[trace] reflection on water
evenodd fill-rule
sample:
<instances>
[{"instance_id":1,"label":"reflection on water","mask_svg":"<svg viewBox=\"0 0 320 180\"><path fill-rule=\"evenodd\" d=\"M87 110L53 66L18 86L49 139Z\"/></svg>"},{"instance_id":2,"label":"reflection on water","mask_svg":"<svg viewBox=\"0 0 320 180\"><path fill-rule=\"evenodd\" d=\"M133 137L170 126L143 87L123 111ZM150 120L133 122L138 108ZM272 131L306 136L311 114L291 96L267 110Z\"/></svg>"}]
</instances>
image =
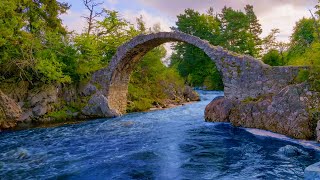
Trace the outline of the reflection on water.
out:
<instances>
[{"instance_id":1,"label":"reflection on water","mask_svg":"<svg viewBox=\"0 0 320 180\"><path fill-rule=\"evenodd\" d=\"M83 123L52 128L45 128L3 133L0 134L0 179L144 179L298 179L303 177L303 170L307 166L320 160L319 152L313 148L307 148L296 143L289 139L284 140L270 136L261 136L257 130L251 130L254 134L249 130L233 127L225 123L205 123L203 117L203 109L213 98L223 94L219 92L200 92L203 100L201 102L165 110L142 113L135 113L113 119L102 119ZM290 157L278 150L287 145L291 145L297 147L305 153ZM318 147L317 143L312 145Z\"/></svg>"}]
</instances>

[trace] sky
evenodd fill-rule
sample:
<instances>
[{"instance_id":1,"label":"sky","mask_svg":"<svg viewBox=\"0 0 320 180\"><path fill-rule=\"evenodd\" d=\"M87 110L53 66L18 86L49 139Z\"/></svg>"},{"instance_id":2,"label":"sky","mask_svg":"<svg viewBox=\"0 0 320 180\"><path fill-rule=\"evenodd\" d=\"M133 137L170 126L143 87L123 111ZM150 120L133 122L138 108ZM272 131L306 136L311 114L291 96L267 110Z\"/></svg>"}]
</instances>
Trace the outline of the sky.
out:
<instances>
[{"instance_id":1,"label":"sky","mask_svg":"<svg viewBox=\"0 0 320 180\"><path fill-rule=\"evenodd\" d=\"M136 17L142 15L147 27L152 27L155 23L160 23L162 31L170 31L170 27L174 26L178 15L183 13L186 8L191 8L203 13L207 11L209 7L213 7L216 13L219 13L224 6L231 7L237 10L242 10L246 4L250 4L254 6L254 10L258 18L263 30L261 37L265 37L270 33L271 29L277 28L280 29L280 33L277 38L280 41L288 42L294 26L298 20L304 17L311 17L309 10L314 11L314 6L317 4L318 0L94 0L98 2L103 2L100 8L104 8L118 11L121 17L126 19L135 25L136 21ZM81 0L58 0L69 3L71 7L69 11L61 17L68 29L76 32L81 33L86 24L84 19L81 16L89 15L88 14ZM168 44L166 50L171 51Z\"/></svg>"},{"instance_id":2,"label":"sky","mask_svg":"<svg viewBox=\"0 0 320 180\"><path fill-rule=\"evenodd\" d=\"M201 12L206 12L209 7L213 7L216 12L220 12L223 7L226 6L239 10L243 10L243 7L247 4L253 5L255 12L259 19L263 29L262 38L271 32L269 31L274 28L279 28L280 32L278 39L282 41L288 41L293 28L296 22L303 17L311 17L309 9L314 11L314 7L317 3L317 0L95 0L98 2L103 2L102 8L110 9L119 11L120 15L134 24L136 17L142 15L147 26L152 27L153 24L160 23L163 31L170 31L170 27L175 25L177 19L176 16L183 13L186 8L191 8ZM85 25L85 20L80 17L88 14L81 0L59 0L70 3L71 7L67 14L62 15L63 23L67 26L69 30L73 30L80 33Z\"/></svg>"}]
</instances>

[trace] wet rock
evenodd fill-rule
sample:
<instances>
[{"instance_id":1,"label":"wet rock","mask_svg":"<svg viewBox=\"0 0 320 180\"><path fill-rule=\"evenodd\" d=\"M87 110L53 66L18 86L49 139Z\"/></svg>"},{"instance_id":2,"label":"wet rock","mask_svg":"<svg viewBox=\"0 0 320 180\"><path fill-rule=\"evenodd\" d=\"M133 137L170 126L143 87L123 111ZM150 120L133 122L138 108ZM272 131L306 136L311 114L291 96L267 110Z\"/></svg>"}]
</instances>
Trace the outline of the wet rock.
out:
<instances>
[{"instance_id":1,"label":"wet rock","mask_svg":"<svg viewBox=\"0 0 320 180\"><path fill-rule=\"evenodd\" d=\"M41 103L43 104L40 104L33 108L32 111L34 116L42 116L46 114L47 112L47 104L45 103Z\"/></svg>"},{"instance_id":2,"label":"wet rock","mask_svg":"<svg viewBox=\"0 0 320 180\"><path fill-rule=\"evenodd\" d=\"M11 128L16 126L16 123L19 117L21 116L22 112L22 111L19 105L12 99L7 96L0 90L0 130L2 129L6 129Z\"/></svg>"},{"instance_id":3,"label":"wet rock","mask_svg":"<svg viewBox=\"0 0 320 180\"><path fill-rule=\"evenodd\" d=\"M89 83L83 88L82 93L84 96L89 96L95 93L97 90L96 86L95 86L90 83Z\"/></svg>"},{"instance_id":4,"label":"wet rock","mask_svg":"<svg viewBox=\"0 0 320 180\"><path fill-rule=\"evenodd\" d=\"M206 121L213 122L229 122L229 117L231 109L234 107L233 102L233 101L226 99L223 97L219 97L217 98L216 98L207 105L205 109L205 117Z\"/></svg>"},{"instance_id":5,"label":"wet rock","mask_svg":"<svg viewBox=\"0 0 320 180\"><path fill-rule=\"evenodd\" d=\"M106 97L100 94L95 94L97 95L93 95L86 106L82 109L82 114L89 117L112 117L119 116L120 114L116 112L115 112L109 108L108 101Z\"/></svg>"},{"instance_id":6,"label":"wet rock","mask_svg":"<svg viewBox=\"0 0 320 180\"><path fill-rule=\"evenodd\" d=\"M31 96L30 104L31 106L35 106L42 101L47 97L47 93L45 92L41 92L37 94L35 94L32 98Z\"/></svg>"},{"instance_id":7,"label":"wet rock","mask_svg":"<svg viewBox=\"0 0 320 180\"><path fill-rule=\"evenodd\" d=\"M319 180L320 178L320 162L313 164L307 167L304 172L304 179L307 180Z\"/></svg>"},{"instance_id":8,"label":"wet rock","mask_svg":"<svg viewBox=\"0 0 320 180\"><path fill-rule=\"evenodd\" d=\"M318 95L314 93L310 96L305 95L310 91L305 90L306 86L305 84L297 84L295 85L291 85L284 88L279 92L275 94L268 94L255 98L248 98L244 100L228 99L229 103L225 100L218 100L212 103L206 108L205 115L207 121L230 122L235 126L264 129L296 138L301 139L314 139L316 136L317 119L310 112L320 108L319 103L314 103L315 99L319 99ZM320 135L320 124L317 130L319 138ZM229 105L227 104L232 104L233 106Z\"/></svg>"},{"instance_id":9,"label":"wet rock","mask_svg":"<svg viewBox=\"0 0 320 180\"><path fill-rule=\"evenodd\" d=\"M30 121L33 117L33 113L31 108L30 110L28 110L22 113L22 114L18 120L19 121L23 122L26 121Z\"/></svg>"},{"instance_id":10,"label":"wet rock","mask_svg":"<svg viewBox=\"0 0 320 180\"><path fill-rule=\"evenodd\" d=\"M308 155L308 153L294 146L290 145L285 145L287 146L281 147L278 151L279 153L288 157L298 156L303 155Z\"/></svg>"},{"instance_id":11,"label":"wet rock","mask_svg":"<svg viewBox=\"0 0 320 180\"><path fill-rule=\"evenodd\" d=\"M320 119L317 123L316 134L317 132L317 141L320 142Z\"/></svg>"},{"instance_id":12,"label":"wet rock","mask_svg":"<svg viewBox=\"0 0 320 180\"><path fill-rule=\"evenodd\" d=\"M200 98L199 94L195 91L194 91L192 87L188 86L186 86L184 90L183 94L186 100L191 101L200 101Z\"/></svg>"}]
</instances>

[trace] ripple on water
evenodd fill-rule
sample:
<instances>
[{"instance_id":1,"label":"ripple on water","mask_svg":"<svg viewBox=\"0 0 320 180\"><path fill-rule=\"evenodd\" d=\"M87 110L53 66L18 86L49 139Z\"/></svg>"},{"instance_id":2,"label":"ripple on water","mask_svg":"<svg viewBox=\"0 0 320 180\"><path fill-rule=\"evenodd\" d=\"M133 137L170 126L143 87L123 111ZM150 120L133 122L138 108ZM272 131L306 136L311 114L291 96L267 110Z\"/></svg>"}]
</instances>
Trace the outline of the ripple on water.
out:
<instances>
[{"instance_id":1,"label":"ripple on water","mask_svg":"<svg viewBox=\"0 0 320 180\"><path fill-rule=\"evenodd\" d=\"M206 92L200 91L202 101L196 103L164 110L154 111L146 113L135 113L112 119L100 119L92 121L52 128L35 129L4 133L0 133L0 179L298 179L303 177L303 171L305 167L319 160L319 146L316 142L298 141L272 133L249 129L235 128L226 123L205 123L203 117L204 107L215 97L224 95L220 92ZM304 153L288 157L280 153L280 149L289 145L301 149Z\"/></svg>"}]
</instances>

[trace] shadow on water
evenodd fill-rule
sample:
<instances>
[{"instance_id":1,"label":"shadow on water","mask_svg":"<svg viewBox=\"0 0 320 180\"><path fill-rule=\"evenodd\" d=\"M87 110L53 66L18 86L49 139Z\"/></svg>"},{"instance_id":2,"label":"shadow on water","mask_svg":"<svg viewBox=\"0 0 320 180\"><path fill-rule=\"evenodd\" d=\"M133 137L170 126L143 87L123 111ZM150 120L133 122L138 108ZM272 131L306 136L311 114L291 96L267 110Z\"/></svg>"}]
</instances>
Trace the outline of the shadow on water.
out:
<instances>
[{"instance_id":1,"label":"shadow on water","mask_svg":"<svg viewBox=\"0 0 320 180\"><path fill-rule=\"evenodd\" d=\"M0 137L0 179L298 179L303 177L303 171L305 167L320 160L319 151L305 147L292 140L284 140L268 136L254 135L245 129L233 127L226 123L205 123L203 117L204 107L215 97L224 95L220 92L206 92L200 91L202 98L201 102L164 110L155 111L144 113L135 113L112 119L104 119L52 128L42 128L3 133ZM279 149L292 146L299 148L303 153L289 156Z\"/></svg>"}]
</instances>

